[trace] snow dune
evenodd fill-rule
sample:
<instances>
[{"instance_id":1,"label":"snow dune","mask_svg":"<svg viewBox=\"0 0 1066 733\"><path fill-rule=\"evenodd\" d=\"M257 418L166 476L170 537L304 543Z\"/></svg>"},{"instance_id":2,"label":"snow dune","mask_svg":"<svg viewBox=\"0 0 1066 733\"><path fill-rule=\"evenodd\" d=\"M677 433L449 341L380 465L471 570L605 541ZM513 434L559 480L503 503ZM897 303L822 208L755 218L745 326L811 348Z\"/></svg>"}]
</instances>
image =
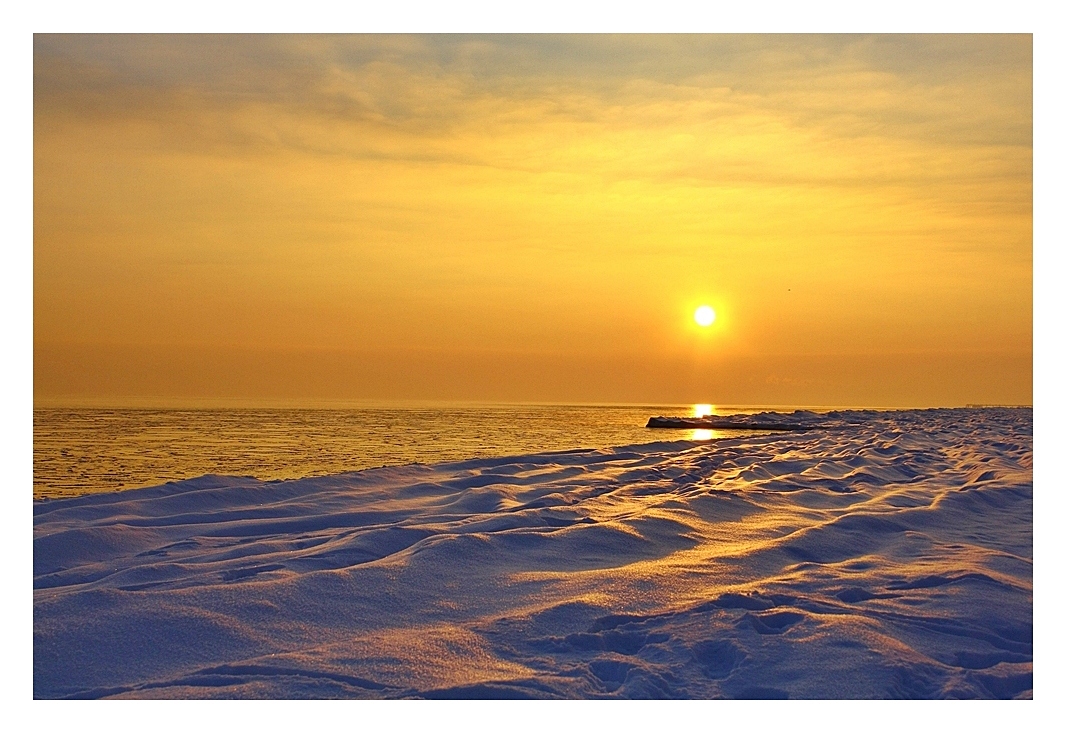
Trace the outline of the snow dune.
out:
<instances>
[{"instance_id":1,"label":"snow dune","mask_svg":"<svg viewBox=\"0 0 1066 733\"><path fill-rule=\"evenodd\" d=\"M40 698L164 697L571 698L849 698L1030 697L1032 689L1032 413L1031 409L807 413L757 417L813 425L812 429L699 443L685 441L380 469L289 481L213 476L137 490L34 503L34 694Z\"/></svg>"}]
</instances>

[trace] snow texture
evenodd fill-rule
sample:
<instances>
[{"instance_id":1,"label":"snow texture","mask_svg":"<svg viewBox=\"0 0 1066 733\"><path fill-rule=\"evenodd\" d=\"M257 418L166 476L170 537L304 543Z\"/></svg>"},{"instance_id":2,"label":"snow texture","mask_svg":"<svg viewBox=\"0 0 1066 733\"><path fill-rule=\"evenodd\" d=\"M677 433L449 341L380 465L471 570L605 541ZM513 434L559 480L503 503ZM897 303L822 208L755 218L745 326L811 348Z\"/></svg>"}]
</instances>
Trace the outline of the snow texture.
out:
<instances>
[{"instance_id":1,"label":"snow texture","mask_svg":"<svg viewBox=\"0 0 1066 733\"><path fill-rule=\"evenodd\" d=\"M405 698L1018 698L1032 695L1032 410L793 413L775 419L813 426L811 430L704 442L676 442L388 468L288 481L211 476L156 487L34 503L34 695L39 698L285 698L318 697Z\"/></svg>"}]
</instances>

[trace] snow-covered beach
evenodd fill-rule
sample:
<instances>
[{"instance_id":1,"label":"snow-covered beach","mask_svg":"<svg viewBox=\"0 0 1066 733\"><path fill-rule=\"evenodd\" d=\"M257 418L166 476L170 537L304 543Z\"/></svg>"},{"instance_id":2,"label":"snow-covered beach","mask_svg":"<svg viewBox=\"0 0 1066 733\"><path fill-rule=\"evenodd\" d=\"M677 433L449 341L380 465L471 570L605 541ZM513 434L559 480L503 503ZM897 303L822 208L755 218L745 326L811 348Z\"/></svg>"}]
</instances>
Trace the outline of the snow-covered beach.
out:
<instances>
[{"instance_id":1,"label":"snow-covered beach","mask_svg":"<svg viewBox=\"0 0 1066 733\"><path fill-rule=\"evenodd\" d=\"M811 423L811 431L761 434L702 443L682 441L377 469L288 481L211 476L149 488L34 503L34 697L461 697L864 698L1031 697L1033 647L1032 556L1033 552L1032 411L1025 408L875 412L794 413L763 418Z\"/></svg>"}]
</instances>

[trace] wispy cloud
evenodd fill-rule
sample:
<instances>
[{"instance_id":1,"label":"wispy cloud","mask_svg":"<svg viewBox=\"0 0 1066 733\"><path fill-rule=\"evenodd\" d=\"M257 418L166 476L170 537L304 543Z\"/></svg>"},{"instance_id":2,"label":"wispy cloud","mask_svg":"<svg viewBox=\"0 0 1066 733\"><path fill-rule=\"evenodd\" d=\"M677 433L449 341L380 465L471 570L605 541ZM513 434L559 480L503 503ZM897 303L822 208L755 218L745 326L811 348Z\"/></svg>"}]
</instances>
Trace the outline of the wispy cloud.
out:
<instances>
[{"instance_id":1,"label":"wispy cloud","mask_svg":"<svg viewBox=\"0 0 1066 733\"><path fill-rule=\"evenodd\" d=\"M139 341L169 333L175 341L332 345L337 340L383 349L410 342L548 350L632 350L645 343L683 352L682 337L661 323L692 297L720 296L736 313L734 341L719 346L745 352L829 349L830 335L877 329L885 348L975 348L1008 342L1024 350L1031 341L1032 50L1029 36L35 36L35 327L40 341ZM168 299L170 311L142 305L149 291ZM973 314L992 310L991 326Z\"/></svg>"}]
</instances>

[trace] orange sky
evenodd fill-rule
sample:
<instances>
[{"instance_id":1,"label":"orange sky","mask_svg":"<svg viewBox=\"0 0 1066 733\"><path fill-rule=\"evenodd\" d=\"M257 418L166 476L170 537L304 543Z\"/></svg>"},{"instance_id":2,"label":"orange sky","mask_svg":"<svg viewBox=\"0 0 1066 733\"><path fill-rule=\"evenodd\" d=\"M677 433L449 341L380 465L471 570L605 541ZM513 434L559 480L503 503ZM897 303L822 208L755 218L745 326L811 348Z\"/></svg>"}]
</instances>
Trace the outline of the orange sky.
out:
<instances>
[{"instance_id":1,"label":"orange sky","mask_svg":"<svg viewBox=\"0 0 1066 733\"><path fill-rule=\"evenodd\" d=\"M1032 36L35 36L34 43L34 398L36 404L305 402L368 399L416 399L908 406L1032 402ZM704 331L691 318L700 303L713 305L719 319Z\"/></svg>"}]
</instances>

